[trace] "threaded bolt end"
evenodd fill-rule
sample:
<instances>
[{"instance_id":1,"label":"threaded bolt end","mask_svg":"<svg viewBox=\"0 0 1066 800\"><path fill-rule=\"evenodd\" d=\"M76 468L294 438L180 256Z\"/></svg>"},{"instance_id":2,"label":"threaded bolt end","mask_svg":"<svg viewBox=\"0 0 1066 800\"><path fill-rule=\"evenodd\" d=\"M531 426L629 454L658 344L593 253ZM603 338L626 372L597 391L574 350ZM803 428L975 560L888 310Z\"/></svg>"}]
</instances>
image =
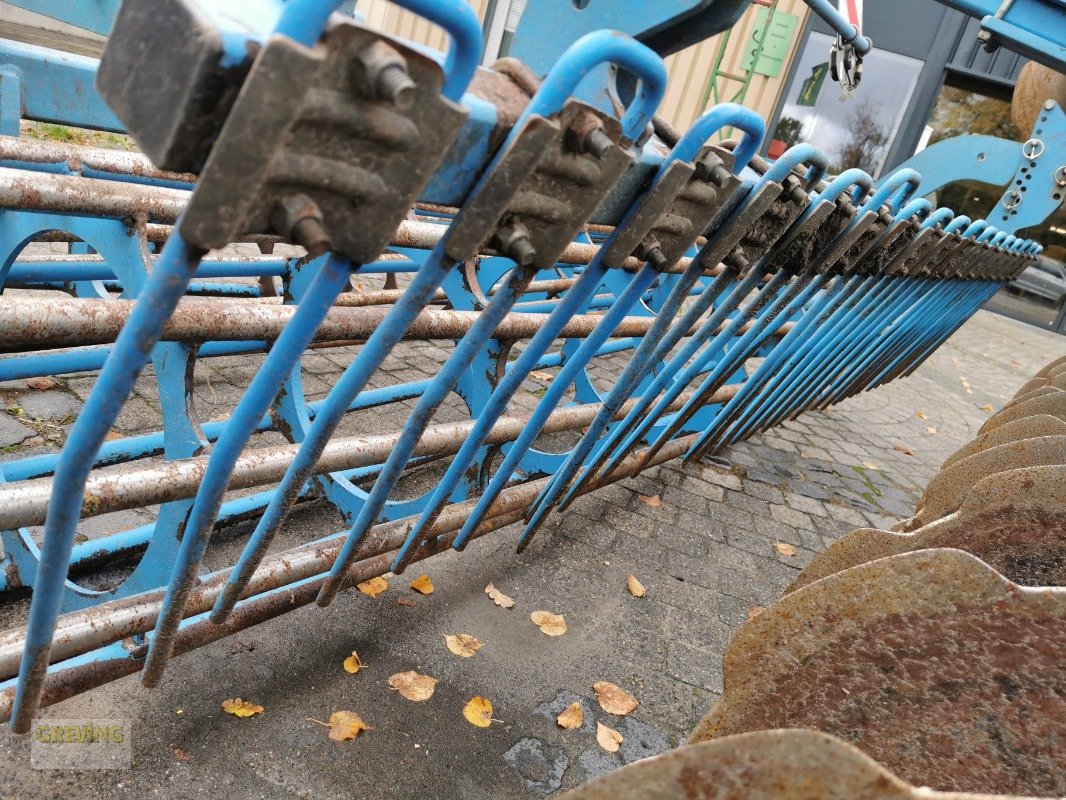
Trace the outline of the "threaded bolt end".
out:
<instances>
[{"instance_id":1,"label":"threaded bolt end","mask_svg":"<svg viewBox=\"0 0 1066 800\"><path fill-rule=\"evenodd\" d=\"M669 262L665 255L658 246L650 249L645 256L645 260L652 265L652 267L658 270L662 270L669 266Z\"/></svg>"},{"instance_id":2,"label":"threaded bolt end","mask_svg":"<svg viewBox=\"0 0 1066 800\"><path fill-rule=\"evenodd\" d=\"M525 267L530 265L535 257L536 253L535 249L527 236L522 235L513 239L507 247L505 255L514 261L520 266Z\"/></svg>"},{"instance_id":3,"label":"threaded bolt end","mask_svg":"<svg viewBox=\"0 0 1066 800\"><path fill-rule=\"evenodd\" d=\"M594 128L586 136L583 143L583 150L588 153L598 160L602 160L606 156L613 144L612 141L601 128Z\"/></svg>"},{"instance_id":4,"label":"threaded bolt end","mask_svg":"<svg viewBox=\"0 0 1066 800\"><path fill-rule=\"evenodd\" d=\"M387 101L401 110L405 110L411 107L415 102L416 84L400 64L389 64L380 71L375 81L375 90L379 98Z\"/></svg>"}]
</instances>

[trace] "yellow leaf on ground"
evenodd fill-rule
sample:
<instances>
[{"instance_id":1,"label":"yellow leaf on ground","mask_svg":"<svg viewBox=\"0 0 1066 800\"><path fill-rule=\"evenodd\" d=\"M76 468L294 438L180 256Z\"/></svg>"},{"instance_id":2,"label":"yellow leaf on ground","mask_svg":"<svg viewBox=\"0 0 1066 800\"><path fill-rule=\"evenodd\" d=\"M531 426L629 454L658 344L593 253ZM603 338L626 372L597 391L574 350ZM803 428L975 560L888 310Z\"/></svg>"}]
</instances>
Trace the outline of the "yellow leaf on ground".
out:
<instances>
[{"instance_id":1,"label":"yellow leaf on ground","mask_svg":"<svg viewBox=\"0 0 1066 800\"><path fill-rule=\"evenodd\" d=\"M359 591L371 597L375 597L388 589L388 582L384 577L378 576L356 585Z\"/></svg>"},{"instance_id":2,"label":"yellow leaf on ground","mask_svg":"<svg viewBox=\"0 0 1066 800\"><path fill-rule=\"evenodd\" d=\"M265 709L261 706L239 698L224 700L221 705L223 710L227 713L241 718L248 717L262 713Z\"/></svg>"},{"instance_id":3,"label":"yellow leaf on ground","mask_svg":"<svg viewBox=\"0 0 1066 800\"><path fill-rule=\"evenodd\" d=\"M912 456L916 456L916 451L912 448L906 445L902 444L894 444L893 449L906 455Z\"/></svg>"},{"instance_id":4,"label":"yellow leaf on ground","mask_svg":"<svg viewBox=\"0 0 1066 800\"><path fill-rule=\"evenodd\" d=\"M535 370L529 373L530 376L539 380L546 381L552 381L554 376L549 373Z\"/></svg>"},{"instance_id":5,"label":"yellow leaf on ground","mask_svg":"<svg viewBox=\"0 0 1066 800\"><path fill-rule=\"evenodd\" d=\"M876 464L870 461L865 461L861 463L863 467L876 471L880 470L879 469Z\"/></svg>"},{"instance_id":6,"label":"yellow leaf on ground","mask_svg":"<svg viewBox=\"0 0 1066 800\"><path fill-rule=\"evenodd\" d=\"M936 435L937 433L937 428L932 426L928 426L926 429L928 433L932 435Z\"/></svg>"},{"instance_id":7,"label":"yellow leaf on ground","mask_svg":"<svg viewBox=\"0 0 1066 800\"><path fill-rule=\"evenodd\" d=\"M606 681L599 681L592 686L601 707L606 712L621 716L631 713L638 705L638 701L633 695L614 684Z\"/></svg>"},{"instance_id":8,"label":"yellow leaf on ground","mask_svg":"<svg viewBox=\"0 0 1066 800\"><path fill-rule=\"evenodd\" d=\"M564 729L571 730L576 729L581 727L584 721L584 716L582 707L580 702L574 702L567 707L563 712L558 715L557 720L558 726Z\"/></svg>"},{"instance_id":9,"label":"yellow leaf on ground","mask_svg":"<svg viewBox=\"0 0 1066 800\"><path fill-rule=\"evenodd\" d=\"M388 685L406 699L415 702L420 702L430 699L434 693L438 680L427 675L420 674L413 670L394 674L388 680Z\"/></svg>"},{"instance_id":10,"label":"yellow leaf on ground","mask_svg":"<svg viewBox=\"0 0 1066 800\"><path fill-rule=\"evenodd\" d=\"M432 594L435 588L429 576L424 574L409 584L409 588L424 595Z\"/></svg>"},{"instance_id":11,"label":"yellow leaf on ground","mask_svg":"<svg viewBox=\"0 0 1066 800\"><path fill-rule=\"evenodd\" d=\"M52 389L59 386L59 382L53 378L47 377L31 377L26 380L26 383L29 388L36 390L45 390Z\"/></svg>"},{"instance_id":12,"label":"yellow leaf on ground","mask_svg":"<svg viewBox=\"0 0 1066 800\"><path fill-rule=\"evenodd\" d=\"M623 736L617 731L606 726L601 723L597 723L597 730L596 739L598 744L607 752L614 753L618 751L621 744L624 740Z\"/></svg>"},{"instance_id":13,"label":"yellow leaf on ground","mask_svg":"<svg viewBox=\"0 0 1066 800\"><path fill-rule=\"evenodd\" d=\"M645 597L647 592L645 587L634 575L630 574L627 578L627 589L632 596L639 598Z\"/></svg>"},{"instance_id":14,"label":"yellow leaf on ground","mask_svg":"<svg viewBox=\"0 0 1066 800\"><path fill-rule=\"evenodd\" d=\"M927 419L927 415L924 411L920 410L919 409L916 413L916 416L920 419L924 420Z\"/></svg>"},{"instance_id":15,"label":"yellow leaf on ground","mask_svg":"<svg viewBox=\"0 0 1066 800\"><path fill-rule=\"evenodd\" d=\"M491 701L480 696L474 696L465 706L463 710L463 715L469 723L477 727L486 728L491 725L493 709Z\"/></svg>"},{"instance_id":16,"label":"yellow leaf on ground","mask_svg":"<svg viewBox=\"0 0 1066 800\"><path fill-rule=\"evenodd\" d=\"M482 643L475 637L465 634L444 635L445 642L448 648L452 653L464 658L470 658L482 647Z\"/></svg>"},{"instance_id":17,"label":"yellow leaf on ground","mask_svg":"<svg viewBox=\"0 0 1066 800\"><path fill-rule=\"evenodd\" d=\"M540 628L541 632L549 636L558 636L562 635L566 632L567 628L565 620L562 615L558 615L545 611L533 611L530 616L532 621Z\"/></svg>"},{"instance_id":18,"label":"yellow leaf on ground","mask_svg":"<svg viewBox=\"0 0 1066 800\"><path fill-rule=\"evenodd\" d=\"M662 499L660 496L652 495L639 495L640 501L647 506L654 508L660 507L662 503Z\"/></svg>"},{"instance_id":19,"label":"yellow leaf on ground","mask_svg":"<svg viewBox=\"0 0 1066 800\"><path fill-rule=\"evenodd\" d=\"M774 542L773 546L776 551L785 556L791 557L797 554L795 547L789 544L782 542Z\"/></svg>"},{"instance_id":20,"label":"yellow leaf on ground","mask_svg":"<svg viewBox=\"0 0 1066 800\"><path fill-rule=\"evenodd\" d=\"M363 665L356 651L352 651L351 655L343 661L343 666L346 672L353 674L357 674Z\"/></svg>"},{"instance_id":21,"label":"yellow leaf on ground","mask_svg":"<svg viewBox=\"0 0 1066 800\"><path fill-rule=\"evenodd\" d=\"M747 618L750 622L750 620L754 619L766 610L766 607L759 605L751 605L748 610L747 614Z\"/></svg>"},{"instance_id":22,"label":"yellow leaf on ground","mask_svg":"<svg viewBox=\"0 0 1066 800\"><path fill-rule=\"evenodd\" d=\"M347 741L355 739L362 732L371 729L357 713L348 711L336 711L329 717L329 739L336 741Z\"/></svg>"},{"instance_id":23,"label":"yellow leaf on ground","mask_svg":"<svg viewBox=\"0 0 1066 800\"><path fill-rule=\"evenodd\" d=\"M515 602L513 599L500 591L491 583L486 586L484 591L497 606L507 609L514 608Z\"/></svg>"},{"instance_id":24,"label":"yellow leaf on ground","mask_svg":"<svg viewBox=\"0 0 1066 800\"><path fill-rule=\"evenodd\" d=\"M986 404L979 407L980 409L989 413L990 413L994 410L992 405L990 404Z\"/></svg>"}]
</instances>

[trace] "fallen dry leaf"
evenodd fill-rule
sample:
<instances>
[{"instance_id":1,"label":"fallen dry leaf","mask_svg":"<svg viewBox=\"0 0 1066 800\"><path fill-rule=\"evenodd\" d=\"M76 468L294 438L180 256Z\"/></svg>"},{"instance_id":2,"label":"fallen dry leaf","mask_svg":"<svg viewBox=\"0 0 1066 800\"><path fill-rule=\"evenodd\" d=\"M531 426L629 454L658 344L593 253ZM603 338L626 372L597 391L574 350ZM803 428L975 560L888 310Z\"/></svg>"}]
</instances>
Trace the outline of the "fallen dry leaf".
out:
<instances>
[{"instance_id":1,"label":"fallen dry leaf","mask_svg":"<svg viewBox=\"0 0 1066 800\"><path fill-rule=\"evenodd\" d=\"M554 376L548 373L541 371L534 370L529 373L530 376L539 380L551 382Z\"/></svg>"},{"instance_id":2,"label":"fallen dry leaf","mask_svg":"<svg viewBox=\"0 0 1066 800\"><path fill-rule=\"evenodd\" d=\"M919 419L923 420L927 419L927 414L923 411L921 410L916 411L916 415Z\"/></svg>"},{"instance_id":3,"label":"fallen dry leaf","mask_svg":"<svg viewBox=\"0 0 1066 800\"><path fill-rule=\"evenodd\" d=\"M471 658L482 647L482 643L475 637L465 634L444 635L445 641L448 649L454 654L464 658Z\"/></svg>"},{"instance_id":4,"label":"fallen dry leaf","mask_svg":"<svg viewBox=\"0 0 1066 800\"><path fill-rule=\"evenodd\" d=\"M863 461L862 466L866 468L871 470L878 471L879 469L877 465L870 461Z\"/></svg>"},{"instance_id":5,"label":"fallen dry leaf","mask_svg":"<svg viewBox=\"0 0 1066 800\"><path fill-rule=\"evenodd\" d=\"M894 444L893 449L906 455L912 456L916 456L916 451L912 448L906 445L902 444Z\"/></svg>"},{"instance_id":6,"label":"fallen dry leaf","mask_svg":"<svg viewBox=\"0 0 1066 800\"><path fill-rule=\"evenodd\" d=\"M647 506L654 508L660 507L662 503L662 499L660 496L652 495L639 495L639 500Z\"/></svg>"},{"instance_id":7,"label":"fallen dry leaf","mask_svg":"<svg viewBox=\"0 0 1066 800\"><path fill-rule=\"evenodd\" d=\"M773 548L779 553L785 556L790 557L795 556L797 553L795 547L787 543L774 541Z\"/></svg>"},{"instance_id":8,"label":"fallen dry leaf","mask_svg":"<svg viewBox=\"0 0 1066 800\"><path fill-rule=\"evenodd\" d=\"M388 589L388 582L384 577L378 576L356 585L359 591L371 597L375 597Z\"/></svg>"},{"instance_id":9,"label":"fallen dry leaf","mask_svg":"<svg viewBox=\"0 0 1066 800\"><path fill-rule=\"evenodd\" d=\"M541 632L549 636L558 636L562 635L566 632L567 628L565 620L562 615L558 615L545 611L533 611L530 616L532 621L540 628Z\"/></svg>"},{"instance_id":10,"label":"fallen dry leaf","mask_svg":"<svg viewBox=\"0 0 1066 800\"><path fill-rule=\"evenodd\" d=\"M264 712L264 707L239 698L224 700L221 705L225 712L240 718L248 717Z\"/></svg>"},{"instance_id":11,"label":"fallen dry leaf","mask_svg":"<svg viewBox=\"0 0 1066 800\"><path fill-rule=\"evenodd\" d=\"M582 707L580 702L574 702L567 707L557 718L557 725L564 729L571 730L576 729L581 727L584 721L584 716Z\"/></svg>"},{"instance_id":12,"label":"fallen dry leaf","mask_svg":"<svg viewBox=\"0 0 1066 800\"><path fill-rule=\"evenodd\" d=\"M394 674L388 680L388 685L406 699L415 702L420 702L430 699L434 693L438 680L427 675L420 674L413 670Z\"/></svg>"},{"instance_id":13,"label":"fallen dry leaf","mask_svg":"<svg viewBox=\"0 0 1066 800\"><path fill-rule=\"evenodd\" d=\"M363 665L356 651L352 651L351 655L343 660L343 667L345 671L351 674L357 674Z\"/></svg>"},{"instance_id":14,"label":"fallen dry leaf","mask_svg":"<svg viewBox=\"0 0 1066 800\"><path fill-rule=\"evenodd\" d=\"M481 696L474 696L464 707L463 714L467 721L471 724L478 727L485 728L491 726L493 709L491 701Z\"/></svg>"},{"instance_id":15,"label":"fallen dry leaf","mask_svg":"<svg viewBox=\"0 0 1066 800\"><path fill-rule=\"evenodd\" d=\"M424 574L409 584L409 588L421 594L426 595L432 594L435 588L429 576Z\"/></svg>"},{"instance_id":16,"label":"fallen dry leaf","mask_svg":"<svg viewBox=\"0 0 1066 800\"><path fill-rule=\"evenodd\" d=\"M934 435L936 435L938 431L936 427L931 426L927 426L926 430L929 434Z\"/></svg>"},{"instance_id":17,"label":"fallen dry leaf","mask_svg":"<svg viewBox=\"0 0 1066 800\"><path fill-rule=\"evenodd\" d=\"M349 741L357 738L360 733L371 729L357 713L349 711L337 711L330 715L328 726L329 730L329 739L336 741Z\"/></svg>"},{"instance_id":18,"label":"fallen dry leaf","mask_svg":"<svg viewBox=\"0 0 1066 800\"><path fill-rule=\"evenodd\" d=\"M627 589L631 595L637 598L641 598L645 597L647 592L646 588L634 575L630 574L627 578Z\"/></svg>"},{"instance_id":19,"label":"fallen dry leaf","mask_svg":"<svg viewBox=\"0 0 1066 800\"><path fill-rule=\"evenodd\" d=\"M190 759L189 753L184 750L179 748L175 748L173 752L176 759L182 762L188 762Z\"/></svg>"},{"instance_id":20,"label":"fallen dry leaf","mask_svg":"<svg viewBox=\"0 0 1066 800\"><path fill-rule=\"evenodd\" d=\"M55 388L60 385L57 380L47 377L31 377L26 380L26 383L29 388L36 390L46 390Z\"/></svg>"},{"instance_id":21,"label":"fallen dry leaf","mask_svg":"<svg viewBox=\"0 0 1066 800\"><path fill-rule=\"evenodd\" d=\"M410 598L402 597L397 600L397 605L408 607L413 607L417 605L416 601Z\"/></svg>"},{"instance_id":22,"label":"fallen dry leaf","mask_svg":"<svg viewBox=\"0 0 1066 800\"><path fill-rule=\"evenodd\" d=\"M750 620L754 619L766 610L766 607L759 605L751 605L747 612L747 618L750 622Z\"/></svg>"},{"instance_id":23,"label":"fallen dry leaf","mask_svg":"<svg viewBox=\"0 0 1066 800\"><path fill-rule=\"evenodd\" d=\"M638 707L638 701L633 695L616 685L606 681L599 681L592 686L601 707L606 712L621 716L627 715Z\"/></svg>"},{"instance_id":24,"label":"fallen dry leaf","mask_svg":"<svg viewBox=\"0 0 1066 800\"><path fill-rule=\"evenodd\" d=\"M963 387L967 393L972 394L973 390L971 385L966 378L961 378L961 382Z\"/></svg>"},{"instance_id":25,"label":"fallen dry leaf","mask_svg":"<svg viewBox=\"0 0 1066 800\"><path fill-rule=\"evenodd\" d=\"M500 591L491 583L486 586L484 591L497 606L507 609L514 608L515 602L513 599Z\"/></svg>"},{"instance_id":26,"label":"fallen dry leaf","mask_svg":"<svg viewBox=\"0 0 1066 800\"><path fill-rule=\"evenodd\" d=\"M990 413L994 410L992 404L985 404L981 406L980 405L979 409L986 412Z\"/></svg>"},{"instance_id":27,"label":"fallen dry leaf","mask_svg":"<svg viewBox=\"0 0 1066 800\"><path fill-rule=\"evenodd\" d=\"M624 740L623 736L617 731L606 726L601 723L597 723L597 730L596 739L598 744L607 752L614 753L618 751L621 744Z\"/></svg>"}]
</instances>

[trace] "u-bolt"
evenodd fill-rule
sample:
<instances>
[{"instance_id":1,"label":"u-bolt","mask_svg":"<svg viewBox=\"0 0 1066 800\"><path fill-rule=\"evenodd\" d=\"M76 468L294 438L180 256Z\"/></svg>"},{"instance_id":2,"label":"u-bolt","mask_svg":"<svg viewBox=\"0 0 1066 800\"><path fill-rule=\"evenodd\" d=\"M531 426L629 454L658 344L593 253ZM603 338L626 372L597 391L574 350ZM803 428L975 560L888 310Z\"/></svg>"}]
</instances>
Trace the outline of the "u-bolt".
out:
<instances>
[{"instance_id":1,"label":"u-bolt","mask_svg":"<svg viewBox=\"0 0 1066 800\"><path fill-rule=\"evenodd\" d=\"M444 80L441 94L452 101L460 100L477 68L483 44L480 21L469 4L463 0L391 0L398 5L445 29L451 40L444 64ZM274 28L274 33L282 35L309 47L317 42L330 16L340 5L341 0L288 0Z\"/></svg>"}]
</instances>

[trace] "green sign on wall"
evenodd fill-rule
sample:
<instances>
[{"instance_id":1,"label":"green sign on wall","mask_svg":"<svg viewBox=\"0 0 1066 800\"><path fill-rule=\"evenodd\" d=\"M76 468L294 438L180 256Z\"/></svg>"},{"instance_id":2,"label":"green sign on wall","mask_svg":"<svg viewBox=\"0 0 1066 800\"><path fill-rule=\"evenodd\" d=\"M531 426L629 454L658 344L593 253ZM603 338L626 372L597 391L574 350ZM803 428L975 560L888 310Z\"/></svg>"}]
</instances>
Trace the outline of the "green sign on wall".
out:
<instances>
[{"instance_id":1,"label":"green sign on wall","mask_svg":"<svg viewBox=\"0 0 1066 800\"><path fill-rule=\"evenodd\" d=\"M781 11L775 11L766 31L769 9L762 7L758 11L751 39L748 45L746 54L741 66L743 70L770 77L778 77L781 73L789 53L799 20L798 16ZM761 53L753 65L754 50L758 48L758 42L764 29L766 33Z\"/></svg>"}]
</instances>

